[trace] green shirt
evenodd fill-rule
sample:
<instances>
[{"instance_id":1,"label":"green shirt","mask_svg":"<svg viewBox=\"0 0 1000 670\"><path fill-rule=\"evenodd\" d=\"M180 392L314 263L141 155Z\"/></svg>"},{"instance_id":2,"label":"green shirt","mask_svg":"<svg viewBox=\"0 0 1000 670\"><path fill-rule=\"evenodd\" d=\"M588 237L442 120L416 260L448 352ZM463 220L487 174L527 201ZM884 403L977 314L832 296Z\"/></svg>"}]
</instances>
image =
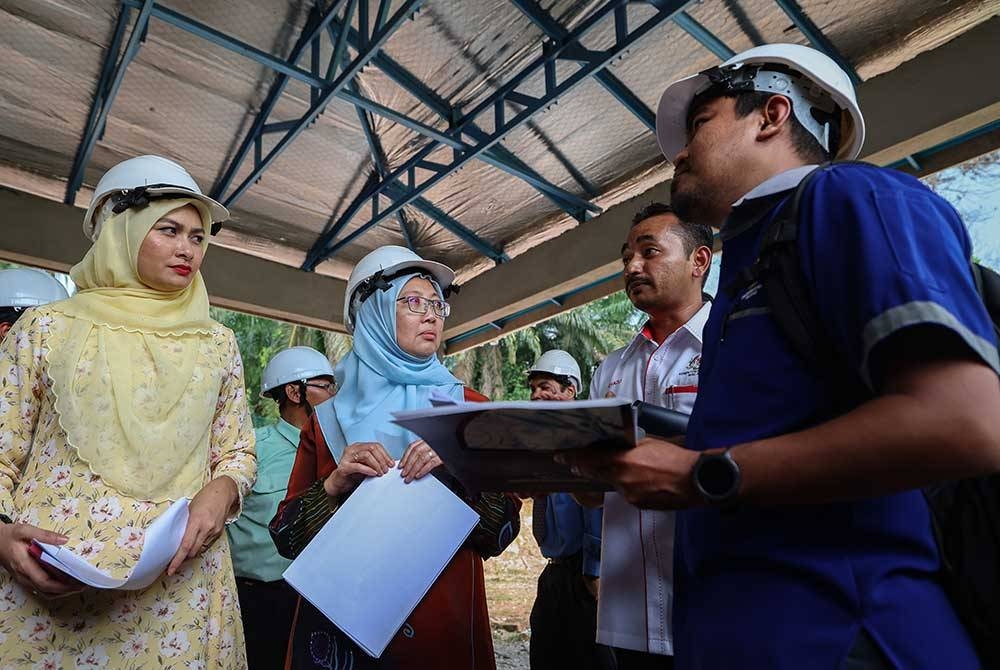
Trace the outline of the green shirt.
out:
<instances>
[{"instance_id":1,"label":"green shirt","mask_svg":"<svg viewBox=\"0 0 1000 670\"><path fill-rule=\"evenodd\" d=\"M227 526L227 533L230 544L235 575L267 582L279 580L283 572L292 563L278 554L268 531L268 525L285 496L299 441L300 430L280 418L277 424L256 429L256 445L258 464L257 480L250 495L245 497L242 514L237 521Z\"/></svg>"}]
</instances>

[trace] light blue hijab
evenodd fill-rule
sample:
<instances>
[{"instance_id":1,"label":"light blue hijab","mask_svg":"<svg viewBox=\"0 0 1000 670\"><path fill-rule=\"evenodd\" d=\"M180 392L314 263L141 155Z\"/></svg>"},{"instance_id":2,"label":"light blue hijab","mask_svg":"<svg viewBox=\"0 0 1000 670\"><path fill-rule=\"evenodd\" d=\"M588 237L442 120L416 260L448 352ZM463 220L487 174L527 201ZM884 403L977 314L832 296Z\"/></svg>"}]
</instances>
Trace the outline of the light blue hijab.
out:
<instances>
[{"instance_id":1,"label":"light blue hijab","mask_svg":"<svg viewBox=\"0 0 1000 670\"><path fill-rule=\"evenodd\" d=\"M355 442L380 441L394 459L400 459L407 445L418 438L413 434L391 423L393 411L430 407L430 392L436 388L459 401L463 401L463 386L433 354L427 358L419 358L404 351L396 342L396 303L402 289L412 277L422 276L430 280L438 294L442 297L441 287L432 279L417 272L398 277L390 281L391 288L387 291L377 290L357 308L352 350L337 365L335 373L340 389L332 401L340 431L326 431L325 436L334 458L339 462L346 446Z\"/></svg>"}]
</instances>

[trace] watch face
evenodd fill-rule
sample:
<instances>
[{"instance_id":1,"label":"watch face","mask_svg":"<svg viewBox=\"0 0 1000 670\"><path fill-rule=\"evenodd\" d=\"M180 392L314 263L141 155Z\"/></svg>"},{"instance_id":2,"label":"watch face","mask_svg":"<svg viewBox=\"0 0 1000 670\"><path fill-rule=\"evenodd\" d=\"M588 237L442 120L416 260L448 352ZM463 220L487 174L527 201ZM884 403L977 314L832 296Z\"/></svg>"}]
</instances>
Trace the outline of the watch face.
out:
<instances>
[{"instance_id":1,"label":"watch face","mask_svg":"<svg viewBox=\"0 0 1000 670\"><path fill-rule=\"evenodd\" d=\"M736 487L738 474L734 463L722 454L717 454L704 459L700 464L697 473L697 483L705 494L713 498L723 498L731 494Z\"/></svg>"}]
</instances>

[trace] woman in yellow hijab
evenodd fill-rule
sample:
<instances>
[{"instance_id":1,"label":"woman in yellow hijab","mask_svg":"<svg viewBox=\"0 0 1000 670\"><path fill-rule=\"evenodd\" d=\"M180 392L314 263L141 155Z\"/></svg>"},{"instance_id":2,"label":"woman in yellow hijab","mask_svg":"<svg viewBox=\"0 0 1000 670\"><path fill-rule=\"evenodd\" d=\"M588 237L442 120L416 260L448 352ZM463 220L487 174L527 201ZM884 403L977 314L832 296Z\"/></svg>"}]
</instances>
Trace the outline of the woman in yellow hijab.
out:
<instances>
[{"instance_id":1,"label":"woman in yellow hijab","mask_svg":"<svg viewBox=\"0 0 1000 670\"><path fill-rule=\"evenodd\" d=\"M228 544L221 536L225 523L235 519L255 476L254 438L245 397L241 358L232 332L209 317L207 293L199 271L213 223L225 218L225 209L202 194L182 167L158 157L140 157L114 167L102 181L126 174L136 188L118 189L88 212L86 229L98 223L92 248L70 274L80 291L70 299L30 310L15 324L0 349L0 576L0 660L37 668L246 668L246 660ZM181 546L163 576L140 591L96 590L54 575L29 553L32 540L64 545L116 578L126 578L138 560L147 526L176 500L189 497L189 519Z\"/></svg>"}]
</instances>

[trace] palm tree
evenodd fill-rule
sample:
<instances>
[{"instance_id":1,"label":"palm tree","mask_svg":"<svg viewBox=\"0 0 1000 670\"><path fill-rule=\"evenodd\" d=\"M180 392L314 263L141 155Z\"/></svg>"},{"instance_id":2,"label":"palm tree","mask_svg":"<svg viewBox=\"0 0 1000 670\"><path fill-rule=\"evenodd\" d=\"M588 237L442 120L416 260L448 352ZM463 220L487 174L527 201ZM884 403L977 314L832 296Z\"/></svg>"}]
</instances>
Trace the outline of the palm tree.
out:
<instances>
[{"instance_id":1,"label":"palm tree","mask_svg":"<svg viewBox=\"0 0 1000 670\"><path fill-rule=\"evenodd\" d=\"M445 362L456 376L494 400L511 399L526 399L529 393L524 372L543 351L556 348L567 350L581 365L584 389L588 388L592 371L609 352L624 345L630 339L641 320L641 314L636 311L622 291L576 308L529 327L514 332L496 341L448 357Z\"/></svg>"},{"instance_id":2,"label":"palm tree","mask_svg":"<svg viewBox=\"0 0 1000 670\"><path fill-rule=\"evenodd\" d=\"M210 316L234 331L243 362L248 403L255 426L267 425L276 421L278 417L277 406L272 400L260 397L262 373L268 362L277 352L289 346L302 345L311 346L324 353L334 362L343 354L339 340L330 340L336 344L326 347L327 334L312 328L300 327L270 319L213 307ZM349 339L342 335L330 333L331 337ZM335 359L330 352L337 354Z\"/></svg>"}]
</instances>

